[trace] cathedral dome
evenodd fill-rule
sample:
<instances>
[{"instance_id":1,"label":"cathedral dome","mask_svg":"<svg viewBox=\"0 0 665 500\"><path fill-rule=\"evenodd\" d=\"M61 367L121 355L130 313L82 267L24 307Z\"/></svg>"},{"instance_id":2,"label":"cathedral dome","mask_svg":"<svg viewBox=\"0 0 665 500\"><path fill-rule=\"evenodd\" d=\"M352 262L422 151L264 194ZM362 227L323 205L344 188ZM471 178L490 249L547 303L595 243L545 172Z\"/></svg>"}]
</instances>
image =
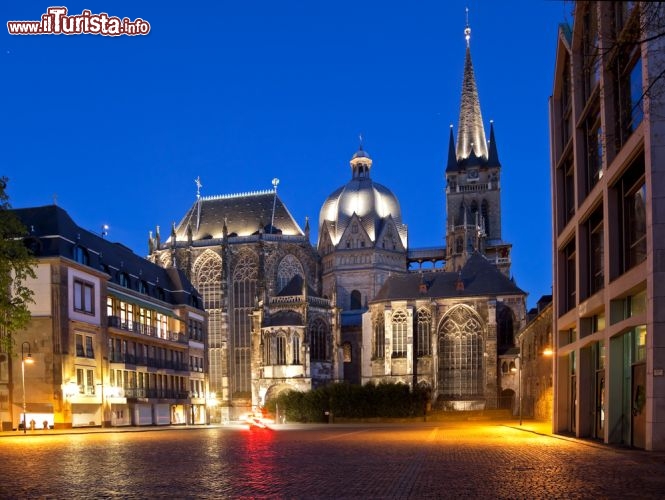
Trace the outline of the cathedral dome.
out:
<instances>
[{"instance_id":1,"label":"cathedral dome","mask_svg":"<svg viewBox=\"0 0 665 500\"><path fill-rule=\"evenodd\" d=\"M406 249L406 227L402 222L401 211L398 199L391 190L384 186L371 180L369 173L372 163L370 156L361 147L353 156L350 162L352 173L352 179L345 185L335 190L322 205L319 218L319 228L320 232L326 224L333 244L337 244L347 228L355 214L370 238L374 243L389 216L394 221L403 245Z\"/></svg>"}]
</instances>

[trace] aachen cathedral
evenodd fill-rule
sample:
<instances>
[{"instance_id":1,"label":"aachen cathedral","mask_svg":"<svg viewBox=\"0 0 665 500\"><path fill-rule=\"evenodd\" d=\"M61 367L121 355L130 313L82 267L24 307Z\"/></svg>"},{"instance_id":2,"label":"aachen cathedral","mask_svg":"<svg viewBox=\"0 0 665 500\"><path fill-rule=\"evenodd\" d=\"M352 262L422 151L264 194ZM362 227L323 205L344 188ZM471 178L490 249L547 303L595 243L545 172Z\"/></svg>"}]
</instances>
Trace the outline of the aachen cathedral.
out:
<instances>
[{"instance_id":1,"label":"aachen cathedral","mask_svg":"<svg viewBox=\"0 0 665 500\"><path fill-rule=\"evenodd\" d=\"M302 229L274 190L204 197L200 195L164 240L158 230L149 238L150 259L164 267L176 267L185 272L201 294L208 315L209 388L220 402L212 421L225 421L257 408L285 389L309 390L331 382L344 381L355 384L389 381L422 386L430 392L432 404L453 409L495 408L502 405L500 356L514 346L514 337L525 319L526 295L510 278L511 244L503 241L501 231L501 165L491 122L487 141L474 75L468 29L457 137L451 126L445 175L446 212L445 248L408 248L408 230L397 198L389 188L373 181L373 161L362 145L350 158L350 181L336 189L321 203L316 247L311 244L309 220Z\"/></svg>"}]
</instances>

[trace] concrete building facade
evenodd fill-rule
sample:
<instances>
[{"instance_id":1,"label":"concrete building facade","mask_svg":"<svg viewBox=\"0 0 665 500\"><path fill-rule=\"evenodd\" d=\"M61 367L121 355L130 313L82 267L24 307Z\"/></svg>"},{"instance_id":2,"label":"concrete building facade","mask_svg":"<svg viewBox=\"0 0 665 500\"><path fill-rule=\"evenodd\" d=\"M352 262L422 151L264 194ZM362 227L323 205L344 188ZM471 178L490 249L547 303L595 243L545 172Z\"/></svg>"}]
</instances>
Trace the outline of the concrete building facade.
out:
<instances>
[{"instance_id":1,"label":"concrete building facade","mask_svg":"<svg viewBox=\"0 0 665 500\"><path fill-rule=\"evenodd\" d=\"M554 85L550 101L553 216L553 303L555 362L554 367L554 430L650 450L665 450L665 280L665 212L663 203L665 190L665 105L662 74L664 68L663 5L643 2L584 2L574 4L574 24L560 26L557 46Z\"/></svg>"}]
</instances>

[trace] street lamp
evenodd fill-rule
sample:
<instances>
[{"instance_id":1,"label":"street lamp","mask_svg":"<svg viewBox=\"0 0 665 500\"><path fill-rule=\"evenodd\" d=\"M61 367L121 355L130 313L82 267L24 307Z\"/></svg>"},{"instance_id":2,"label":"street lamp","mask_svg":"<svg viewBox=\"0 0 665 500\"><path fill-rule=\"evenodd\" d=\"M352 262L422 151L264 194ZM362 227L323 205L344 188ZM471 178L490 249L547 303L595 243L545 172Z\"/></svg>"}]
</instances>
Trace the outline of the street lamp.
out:
<instances>
[{"instance_id":1,"label":"street lamp","mask_svg":"<svg viewBox=\"0 0 665 500\"><path fill-rule=\"evenodd\" d=\"M519 420L519 424L521 427L523 422L522 413L522 389L521 385L522 371L522 345L520 342L520 351L516 359L517 363L516 367L511 368L511 372L517 373L518 379L518 402Z\"/></svg>"},{"instance_id":2,"label":"street lamp","mask_svg":"<svg viewBox=\"0 0 665 500\"><path fill-rule=\"evenodd\" d=\"M24 435L27 431L26 412L26 403L25 380L25 363L31 364L35 361L32 358L31 352L30 343L26 341L24 341L21 346L21 363L22 379L23 411L23 425ZM27 353L24 351L27 345Z\"/></svg>"}]
</instances>

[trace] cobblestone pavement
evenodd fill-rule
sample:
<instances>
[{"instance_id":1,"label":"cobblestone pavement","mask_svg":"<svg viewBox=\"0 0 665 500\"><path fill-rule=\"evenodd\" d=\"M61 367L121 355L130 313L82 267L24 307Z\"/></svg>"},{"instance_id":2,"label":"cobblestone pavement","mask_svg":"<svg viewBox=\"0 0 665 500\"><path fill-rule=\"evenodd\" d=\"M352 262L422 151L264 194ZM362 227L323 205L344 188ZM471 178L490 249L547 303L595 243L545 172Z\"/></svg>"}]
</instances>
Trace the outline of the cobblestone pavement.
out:
<instances>
[{"instance_id":1,"label":"cobblestone pavement","mask_svg":"<svg viewBox=\"0 0 665 500\"><path fill-rule=\"evenodd\" d=\"M23 434L15 432L0 441L0 498L455 498L595 498L665 498L665 453L620 449L591 442L549 435L543 426L492 422L430 422L418 424L384 424L284 425L269 429L248 429L244 426L182 428L169 430L135 429L131 432L104 432L100 430Z\"/></svg>"}]
</instances>

